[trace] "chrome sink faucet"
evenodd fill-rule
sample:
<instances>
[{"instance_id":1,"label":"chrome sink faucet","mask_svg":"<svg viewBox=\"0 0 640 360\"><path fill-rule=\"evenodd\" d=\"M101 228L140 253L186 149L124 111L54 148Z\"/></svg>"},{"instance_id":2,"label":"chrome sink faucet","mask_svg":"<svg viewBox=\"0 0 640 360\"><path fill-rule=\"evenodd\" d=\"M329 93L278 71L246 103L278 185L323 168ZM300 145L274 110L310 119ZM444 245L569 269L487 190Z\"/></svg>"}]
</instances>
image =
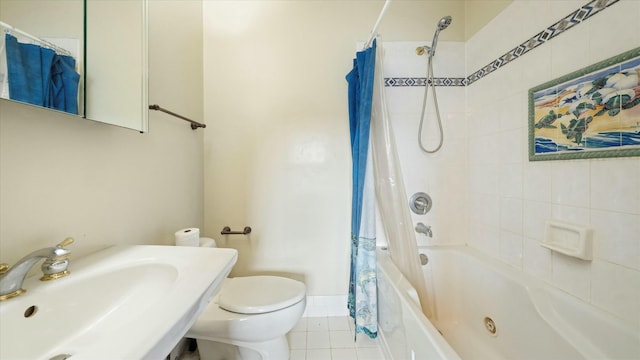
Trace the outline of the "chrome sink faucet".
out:
<instances>
[{"instance_id":1,"label":"chrome sink faucet","mask_svg":"<svg viewBox=\"0 0 640 360\"><path fill-rule=\"evenodd\" d=\"M64 248L73 243L73 238L67 238L54 247L49 247L37 250L25 256L10 268L6 263L0 264L0 301L8 299L20 295L26 291L22 287L25 278L32 267L41 259L46 259L41 267L44 275L40 280L51 280L59 278L69 274L67 269L69 262L68 258L70 251Z\"/></svg>"}]
</instances>

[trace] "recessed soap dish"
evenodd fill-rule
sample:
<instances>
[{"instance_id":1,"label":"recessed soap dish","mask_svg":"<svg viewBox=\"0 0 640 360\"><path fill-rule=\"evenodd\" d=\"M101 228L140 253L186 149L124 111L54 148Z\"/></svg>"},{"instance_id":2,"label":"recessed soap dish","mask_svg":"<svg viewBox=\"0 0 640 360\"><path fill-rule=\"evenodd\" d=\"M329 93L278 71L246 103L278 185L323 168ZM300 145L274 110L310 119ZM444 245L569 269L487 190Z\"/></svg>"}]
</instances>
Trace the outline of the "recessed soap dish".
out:
<instances>
[{"instance_id":1,"label":"recessed soap dish","mask_svg":"<svg viewBox=\"0 0 640 360\"><path fill-rule=\"evenodd\" d=\"M541 243L541 245L554 251L584 260L592 260L592 230L588 227L584 225L576 224L554 220L549 220L546 222L544 238Z\"/></svg>"}]
</instances>

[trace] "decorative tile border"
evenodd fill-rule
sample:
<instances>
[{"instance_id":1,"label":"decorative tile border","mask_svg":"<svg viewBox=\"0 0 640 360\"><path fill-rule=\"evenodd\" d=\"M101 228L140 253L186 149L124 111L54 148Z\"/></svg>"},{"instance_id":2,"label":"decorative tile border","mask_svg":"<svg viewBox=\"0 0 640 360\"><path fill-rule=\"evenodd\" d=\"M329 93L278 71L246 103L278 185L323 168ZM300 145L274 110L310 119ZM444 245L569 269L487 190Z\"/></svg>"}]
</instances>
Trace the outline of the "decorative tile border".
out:
<instances>
[{"instance_id":1,"label":"decorative tile border","mask_svg":"<svg viewBox=\"0 0 640 360\"><path fill-rule=\"evenodd\" d=\"M548 41L579 24L612 5L621 0L592 0L539 33L530 38L475 72L465 78L435 78L435 86L467 86L473 83L527 53L533 49ZM397 87L400 86L425 86L426 82L426 78L385 78L385 86Z\"/></svg>"},{"instance_id":2,"label":"decorative tile border","mask_svg":"<svg viewBox=\"0 0 640 360\"><path fill-rule=\"evenodd\" d=\"M425 86L427 82L427 78L421 77L423 78L385 78L385 86L389 87L403 87L410 86L408 87L419 86ZM435 86L465 86L466 82L466 78L434 78Z\"/></svg>"}]
</instances>

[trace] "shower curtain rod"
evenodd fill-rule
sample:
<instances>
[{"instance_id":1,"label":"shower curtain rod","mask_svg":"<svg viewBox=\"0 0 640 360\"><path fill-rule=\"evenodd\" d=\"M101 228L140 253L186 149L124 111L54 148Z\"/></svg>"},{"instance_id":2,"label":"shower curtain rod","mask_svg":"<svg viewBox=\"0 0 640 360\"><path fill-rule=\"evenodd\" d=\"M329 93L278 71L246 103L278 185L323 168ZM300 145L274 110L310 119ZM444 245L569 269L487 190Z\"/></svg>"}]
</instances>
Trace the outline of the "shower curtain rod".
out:
<instances>
[{"instance_id":1,"label":"shower curtain rod","mask_svg":"<svg viewBox=\"0 0 640 360\"><path fill-rule=\"evenodd\" d=\"M190 119L170 111L163 108L156 104L152 105L148 105L150 110L155 110L160 111L181 119L186 121L190 123L192 130L195 130L201 127L206 128L206 124L199 123Z\"/></svg>"},{"instance_id":2,"label":"shower curtain rod","mask_svg":"<svg viewBox=\"0 0 640 360\"><path fill-rule=\"evenodd\" d=\"M15 33L27 38L55 51L60 54L74 57L73 54L69 51L50 42L25 32L15 27L4 22L0 21L0 26L6 30L4 32Z\"/></svg>"},{"instance_id":3,"label":"shower curtain rod","mask_svg":"<svg viewBox=\"0 0 640 360\"><path fill-rule=\"evenodd\" d=\"M386 0L384 5L374 26L367 41L364 45L364 49L366 49L370 46L377 34L377 30L390 4L392 0Z\"/></svg>"}]
</instances>

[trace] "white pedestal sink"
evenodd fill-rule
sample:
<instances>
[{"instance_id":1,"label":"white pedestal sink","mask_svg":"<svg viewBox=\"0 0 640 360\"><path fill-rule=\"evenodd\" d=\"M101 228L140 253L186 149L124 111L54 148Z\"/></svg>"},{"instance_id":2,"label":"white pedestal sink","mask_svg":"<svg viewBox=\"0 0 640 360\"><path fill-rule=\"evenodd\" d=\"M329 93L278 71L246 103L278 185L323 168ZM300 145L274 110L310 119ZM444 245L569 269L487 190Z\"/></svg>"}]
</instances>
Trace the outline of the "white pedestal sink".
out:
<instances>
[{"instance_id":1,"label":"white pedestal sink","mask_svg":"<svg viewBox=\"0 0 640 360\"><path fill-rule=\"evenodd\" d=\"M232 249L162 246L114 246L79 259L71 259L70 275L53 281L40 282L37 275L27 279L22 286L28 291L21 296L0 302L0 359L31 360L42 359L101 360L163 359L184 335L217 291L237 260L237 251Z\"/></svg>"}]
</instances>

